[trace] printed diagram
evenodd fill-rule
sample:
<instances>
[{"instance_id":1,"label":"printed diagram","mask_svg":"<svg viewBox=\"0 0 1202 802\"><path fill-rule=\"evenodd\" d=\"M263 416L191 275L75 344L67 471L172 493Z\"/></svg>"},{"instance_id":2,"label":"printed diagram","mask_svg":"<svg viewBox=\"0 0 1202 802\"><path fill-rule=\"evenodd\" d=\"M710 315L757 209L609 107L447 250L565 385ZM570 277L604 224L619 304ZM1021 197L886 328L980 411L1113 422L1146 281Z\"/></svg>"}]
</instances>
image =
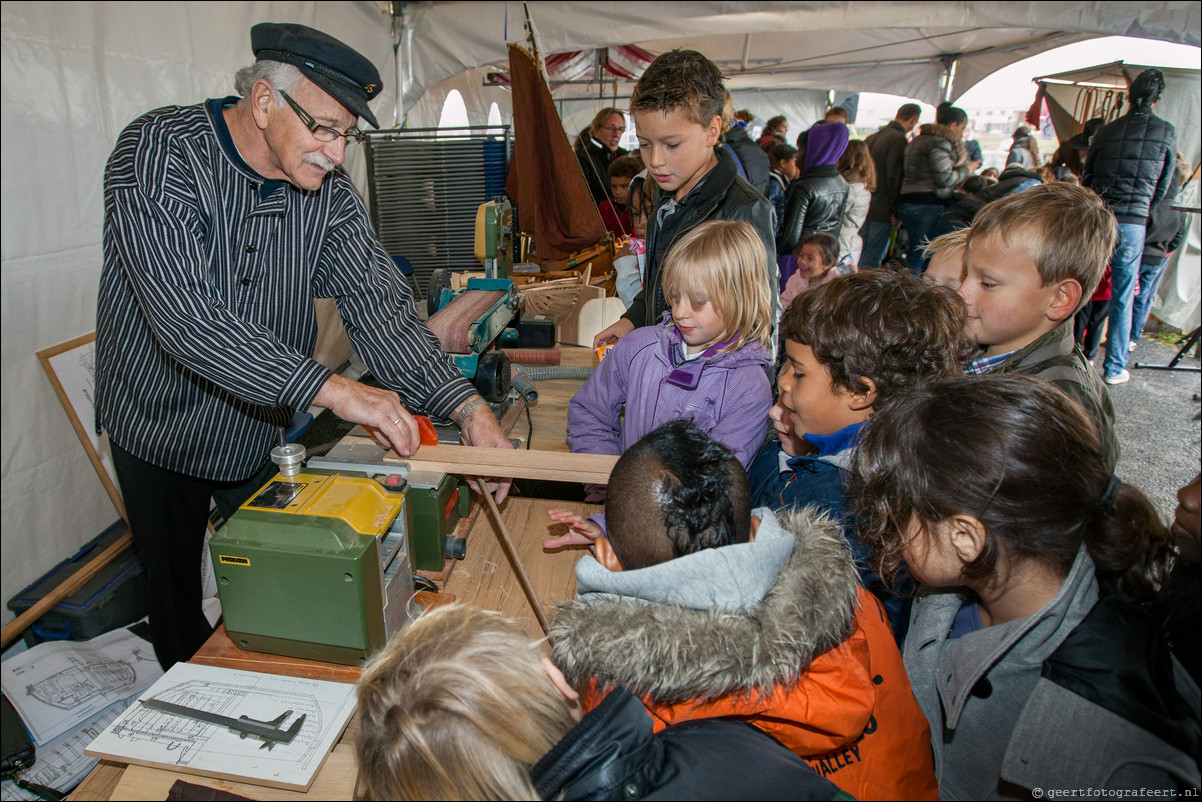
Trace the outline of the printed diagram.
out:
<instances>
[{"instance_id":1,"label":"printed diagram","mask_svg":"<svg viewBox=\"0 0 1202 802\"><path fill-rule=\"evenodd\" d=\"M355 685L178 662L85 749L88 756L206 776L213 776L301 791L307 790L355 709ZM289 731L299 722L299 728L287 743L279 738L272 749L262 748L264 741L252 733L244 739L226 723L214 723L194 718L197 712L227 719L247 718ZM147 706L145 700L188 709L189 716ZM277 723L276 719L291 710L285 721Z\"/></svg>"},{"instance_id":2,"label":"printed diagram","mask_svg":"<svg viewBox=\"0 0 1202 802\"><path fill-rule=\"evenodd\" d=\"M244 715L254 719L269 720L291 709L290 723L303 714L307 718L290 745L277 744L275 755L289 764L307 765L318 752L319 736L323 729L321 706L312 694L264 690L249 686L199 680L189 680L154 693L154 699L237 719ZM245 739L223 726L153 709L136 703L110 732L119 740L164 750L168 754L159 758L181 766L189 766L198 754L204 753L206 762L222 756L241 757L259 749L260 742L252 738ZM266 750L255 757L261 762L271 762L272 755Z\"/></svg>"},{"instance_id":3,"label":"printed diagram","mask_svg":"<svg viewBox=\"0 0 1202 802\"><path fill-rule=\"evenodd\" d=\"M95 405L95 352L94 347L81 351L78 358L78 367L84 379L84 385L81 389L81 392L87 400L90 408L94 411Z\"/></svg>"},{"instance_id":4,"label":"printed diagram","mask_svg":"<svg viewBox=\"0 0 1202 802\"><path fill-rule=\"evenodd\" d=\"M69 659L74 665L26 687L26 694L43 703L64 710L72 710L98 697L130 690L136 684L137 676L131 663L123 660L110 660L101 662L83 663L73 657Z\"/></svg>"}]
</instances>

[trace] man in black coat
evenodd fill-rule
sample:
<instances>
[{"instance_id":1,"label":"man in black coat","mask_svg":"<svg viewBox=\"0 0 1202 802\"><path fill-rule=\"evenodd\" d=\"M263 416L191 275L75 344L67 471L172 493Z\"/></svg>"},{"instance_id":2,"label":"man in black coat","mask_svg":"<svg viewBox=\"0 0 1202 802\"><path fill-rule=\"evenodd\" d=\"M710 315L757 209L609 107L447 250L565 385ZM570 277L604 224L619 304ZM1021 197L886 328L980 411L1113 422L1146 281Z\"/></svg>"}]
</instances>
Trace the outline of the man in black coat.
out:
<instances>
[{"instance_id":1,"label":"man in black coat","mask_svg":"<svg viewBox=\"0 0 1202 802\"><path fill-rule=\"evenodd\" d=\"M907 103L899 108L895 118L865 140L876 167L877 187L872 196L867 216L860 232L863 240L863 247L860 260L860 267L880 267L886 253L904 175L904 154L908 135L918 122L922 110L917 104Z\"/></svg>"},{"instance_id":2,"label":"man in black coat","mask_svg":"<svg viewBox=\"0 0 1202 802\"><path fill-rule=\"evenodd\" d=\"M1174 126L1152 114L1152 109L1166 86L1162 71L1153 68L1140 73L1131 84L1128 95L1130 106L1127 114L1102 127L1091 140L1081 183L1098 193L1116 216L1118 235L1110 263L1112 292L1103 380L1112 385L1129 381L1130 375L1125 366L1128 359L1134 297L1144 245L1146 228L1152 206L1172 189L1177 139Z\"/></svg>"}]
</instances>

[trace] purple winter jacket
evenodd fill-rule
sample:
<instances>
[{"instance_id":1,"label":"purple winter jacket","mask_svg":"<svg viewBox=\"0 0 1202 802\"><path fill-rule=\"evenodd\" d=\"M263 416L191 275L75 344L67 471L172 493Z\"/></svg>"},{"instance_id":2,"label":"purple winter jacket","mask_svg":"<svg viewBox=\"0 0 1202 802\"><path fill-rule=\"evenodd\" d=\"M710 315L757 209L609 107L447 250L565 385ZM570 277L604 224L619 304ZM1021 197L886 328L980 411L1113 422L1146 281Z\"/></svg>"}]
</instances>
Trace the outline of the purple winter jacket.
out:
<instances>
[{"instance_id":1,"label":"purple winter jacket","mask_svg":"<svg viewBox=\"0 0 1202 802\"><path fill-rule=\"evenodd\" d=\"M764 436L772 400L767 372L770 356L759 344L749 344L738 350L679 364L681 337L676 327L669 322L637 329L620 339L569 403L567 441L572 452L619 455L653 429L674 419L691 418L699 428L732 450L745 468L750 464ZM696 389L690 390L668 380L675 367L697 378Z\"/></svg>"}]
</instances>

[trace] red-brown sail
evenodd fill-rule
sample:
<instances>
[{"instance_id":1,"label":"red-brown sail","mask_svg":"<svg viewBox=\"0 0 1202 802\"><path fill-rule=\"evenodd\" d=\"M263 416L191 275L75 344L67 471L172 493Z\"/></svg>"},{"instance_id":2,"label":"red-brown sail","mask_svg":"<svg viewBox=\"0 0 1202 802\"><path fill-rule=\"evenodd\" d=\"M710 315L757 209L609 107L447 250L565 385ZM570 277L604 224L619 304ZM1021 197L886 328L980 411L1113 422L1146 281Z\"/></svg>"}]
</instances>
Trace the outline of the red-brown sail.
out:
<instances>
[{"instance_id":1,"label":"red-brown sail","mask_svg":"<svg viewBox=\"0 0 1202 802\"><path fill-rule=\"evenodd\" d=\"M514 151L505 191L517 206L520 223L525 233L534 233L536 255L542 259L563 259L604 239L606 232L589 192L578 162L555 108L549 89L531 55L519 46L510 44L509 49L509 69L512 81Z\"/></svg>"}]
</instances>

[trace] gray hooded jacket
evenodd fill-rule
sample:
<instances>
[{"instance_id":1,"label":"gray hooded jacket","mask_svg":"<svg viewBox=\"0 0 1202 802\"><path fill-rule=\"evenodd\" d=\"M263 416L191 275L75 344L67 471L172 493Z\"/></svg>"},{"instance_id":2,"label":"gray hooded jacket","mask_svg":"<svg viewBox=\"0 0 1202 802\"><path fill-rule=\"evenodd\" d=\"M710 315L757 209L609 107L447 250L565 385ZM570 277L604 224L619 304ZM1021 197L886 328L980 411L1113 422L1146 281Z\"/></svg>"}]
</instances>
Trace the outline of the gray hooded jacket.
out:
<instances>
[{"instance_id":1,"label":"gray hooded jacket","mask_svg":"<svg viewBox=\"0 0 1202 802\"><path fill-rule=\"evenodd\" d=\"M1198 787L1197 755L1188 755L1161 738L1051 679L1050 661L1099 601L1099 587L1092 560L1083 546L1055 599L1031 616L969 633L953 641L947 638L956 615L968 598L949 591L915 599L904 655L913 690L930 723L941 799L1031 799L1032 790L1165 788ZM1175 668L1176 689L1196 731L1199 705L1198 689L1179 666ZM1095 672L1113 673L1119 666L1087 666Z\"/></svg>"}]
</instances>

